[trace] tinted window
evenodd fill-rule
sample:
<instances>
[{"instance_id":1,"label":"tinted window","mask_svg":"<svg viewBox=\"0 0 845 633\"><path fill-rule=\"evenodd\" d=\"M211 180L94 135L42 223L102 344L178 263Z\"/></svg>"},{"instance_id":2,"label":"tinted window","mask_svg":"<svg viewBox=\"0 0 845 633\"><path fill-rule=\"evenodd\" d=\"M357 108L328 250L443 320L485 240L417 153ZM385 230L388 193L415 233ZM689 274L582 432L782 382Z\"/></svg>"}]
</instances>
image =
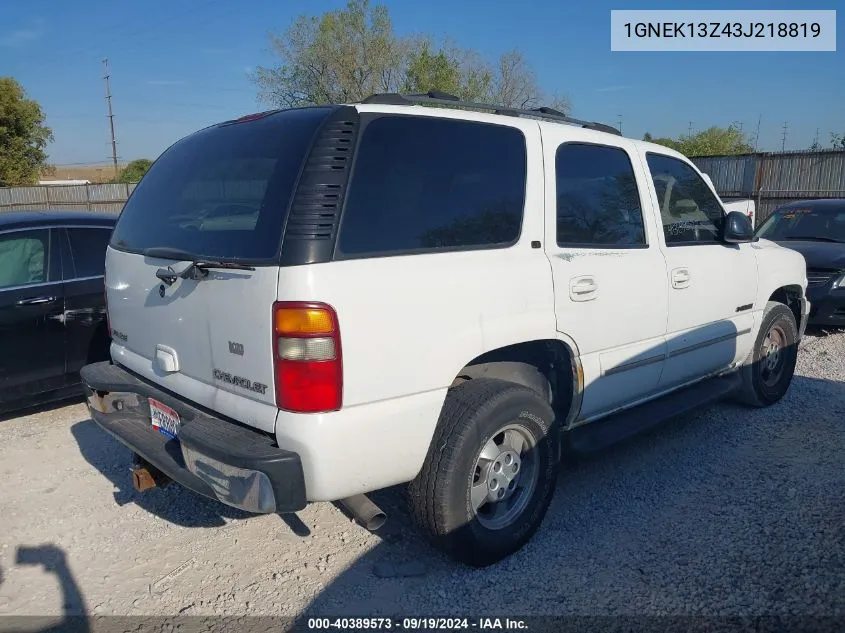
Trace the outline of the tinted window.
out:
<instances>
[{"instance_id":1,"label":"tinted window","mask_svg":"<svg viewBox=\"0 0 845 633\"><path fill-rule=\"evenodd\" d=\"M97 276L104 275L106 249L112 232L106 229L86 228L75 228L68 231L76 278ZM65 278L69 278L71 271L65 271Z\"/></svg>"},{"instance_id":2,"label":"tinted window","mask_svg":"<svg viewBox=\"0 0 845 633\"><path fill-rule=\"evenodd\" d=\"M514 128L454 120L420 117L380 117L366 125L358 150L339 237L339 250L346 255L383 254L445 248L475 247L512 244L520 234L526 178L526 152L523 134Z\"/></svg>"},{"instance_id":3,"label":"tinted window","mask_svg":"<svg viewBox=\"0 0 845 633\"><path fill-rule=\"evenodd\" d=\"M5 233L0 233L0 289L19 286L48 282L49 260L49 231L45 229L27 231L16 231Z\"/></svg>"},{"instance_id":4,"label":"tinted window","mask_svg":"<svg viewBox=\"0 0 845 633\"><path fill-rule=\"evenodd\" d=\"M683 161L668 156L648 153L647 160L660 206L664 234L667 245L691 243L710 243L719 241L723 219L723 211L720 203L705 182L695 170Z\"/></svg>"},{"instance_id":5,"label":"tinted window","mask_svg":"<svg viewBox=\"0 0 845 633\"><path fill-rule=\"evenodd\" d=\"M825 241L832 240L845 242L845 208L839 210L831 209L815 209L811 207L789 208L776 211L759 229L757 235L763 238L773 240L818 240Z\"/></svg>"},{"instance_id":6,"label":"tinted window","mask_svg":"<svg viewBox=\"0 0 845 633\"><path fill-rule=\"evenodd\" d=\"M323 107L288 111L249 121L216 126L183 139L166 151L143 178L126 204L115 229L112 242L116 248L138 252L156 246L183 250L197 256L238 260L265 260L275 257L278 251L285 214L300 167L312 136L329 111Z\"/></svg>"},{"instance_id":7,"label":"tinted window","mask_svg":"<svg viewBox=\"0 0 845 633\"><path fill-rule=\"evenodd\" d=\"M556 156L557 216L557 244L563 246L585 246L626 247L645 245L645 235L639 194L632 165L626 152L622 149L603 146L582 144L564 144L558 148Z\"/></svg>"}]
</instances>

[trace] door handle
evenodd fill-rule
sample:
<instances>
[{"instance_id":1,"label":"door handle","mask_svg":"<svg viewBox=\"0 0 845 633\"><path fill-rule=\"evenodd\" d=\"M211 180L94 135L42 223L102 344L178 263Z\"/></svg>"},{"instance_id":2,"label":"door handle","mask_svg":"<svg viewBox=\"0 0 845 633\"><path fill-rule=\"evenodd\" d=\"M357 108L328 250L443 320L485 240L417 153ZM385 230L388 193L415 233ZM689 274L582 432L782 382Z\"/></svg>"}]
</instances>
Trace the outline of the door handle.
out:
<instances>
[{"instance_id":1,"label":"door handle","mask_svg":"<svg viewBox=\"0 0 845 633\"><path fill-rule=\"evenodd\" d=\"M691 281L691 275L688 269L684 268L677 268L672 271L671 277L671 281L673 288L680 289L688 287Z\"/></svg>"},{"instance_id":2,"label":"door handle","mask_svg":"<svg viewBox=\"0 0 845 633\"><path fill-rule=\"evenodd\" d=\"M56 297L39 297L33 298L19 300L15 302L15 306L22 306L39 305L52 303L56 301Z\"/></svg>"},{"instance_id":3,"label":"door handle","mask_svg":"<svg viewBox=\"0 0 845 633\"><path fill-rule=\"evenodd\" d=\"M570 289L569 287L570 299L573 301L588 301L596 298L598 286L594 278L590 276L573 277L570 281Z\"/></svg>"}]
</instances>

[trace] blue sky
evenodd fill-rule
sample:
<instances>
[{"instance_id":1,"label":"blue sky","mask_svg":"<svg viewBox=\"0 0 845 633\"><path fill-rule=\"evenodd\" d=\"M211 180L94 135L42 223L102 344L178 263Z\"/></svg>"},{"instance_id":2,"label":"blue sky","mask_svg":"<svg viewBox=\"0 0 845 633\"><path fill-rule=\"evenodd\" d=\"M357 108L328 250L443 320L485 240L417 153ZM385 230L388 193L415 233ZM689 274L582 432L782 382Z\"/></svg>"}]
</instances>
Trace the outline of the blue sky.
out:
<instances>
[{"instance_id":1,"label":"blue sky","mask_svg":"<svg viewBox=\"0 0 845 633\"><path fill-rule=\"evenodd\" d=\"M96 0L41 0L36 3L5 0L0 25L0 75L12 75L42 104L56 139L49 149L51 161L58 164L105 162L110 152L101 58L109 57L116 130L122 160L156 156L173 141L207 124L260 109L255 89L246 76L249 69L274 62L267 50L267 32L282 32L299 13L315 14L342 6L344 0L151 0L145 3ZM845 133L845 57L841 36L835 53L639 53L610 51L610 9L631 7L601 0L573 1L429 0L422 2L387 0L397 34L429 33L475 49L491 59L504 50L520 47L536 71L543 89L568 95L575 116L615 124L621 114L625 136L640 137L646 131L665 137L686 133L691 120L694 130L739 121L752 133L761 114L760 149L780 149L783 121L789 121L786 149L806 148L812 142L818 128L821 143L828 144L830 131ZM699 3L643 0L635 9L792 9L797 3L780 0ZM845 9L842 0L818 0L809 9L831 9Z\"/></svg>"}]
</instances>

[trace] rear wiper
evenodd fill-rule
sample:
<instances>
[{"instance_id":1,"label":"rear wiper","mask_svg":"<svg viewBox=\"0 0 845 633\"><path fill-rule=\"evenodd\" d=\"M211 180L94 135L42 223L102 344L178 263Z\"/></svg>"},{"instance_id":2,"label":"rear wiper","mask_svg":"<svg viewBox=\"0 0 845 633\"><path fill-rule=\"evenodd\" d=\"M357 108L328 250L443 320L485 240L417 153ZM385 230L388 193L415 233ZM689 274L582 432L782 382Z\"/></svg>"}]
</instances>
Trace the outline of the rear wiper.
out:
<instances>
[{"instance_id":1,"label":"rear wiper","mask_svg":"<svg viewBox=\"0 0 845 633\"><path fill-rule=\"evenodd\" d=\"M789 236L780 239L788 240L803 241L821 241L837 243L845 243L841 240L833 238L821 236Z\"/></svg>"},{"instance_id":2,"label":"rear wiper","mask_svg":"<svg viewBox=\"0 0 845 633\"><path fill-rule=\"evenodd\" d=\"M168 285L172 285L179 278L185 279L200 280L206 278L209 270L214 269L243 270L254 271L255 267L240 263L198 258L194 255L178 249L162 248L151 248L143 252L144 256L172 259L190 262L181 272L175 272L171 265L166 268L159 268L156 272L156 277Z\"/></svg>"}]
</instances>

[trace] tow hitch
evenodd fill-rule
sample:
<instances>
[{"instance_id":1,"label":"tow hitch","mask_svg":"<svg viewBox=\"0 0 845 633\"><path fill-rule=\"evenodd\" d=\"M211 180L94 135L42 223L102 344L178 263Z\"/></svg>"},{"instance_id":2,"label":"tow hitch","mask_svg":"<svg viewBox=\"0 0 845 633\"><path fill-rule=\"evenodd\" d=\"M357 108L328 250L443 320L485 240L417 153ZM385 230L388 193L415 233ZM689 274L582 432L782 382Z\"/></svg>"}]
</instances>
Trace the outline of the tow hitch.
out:
<instances>
[{"instance_id":1,"label":"tow hitch","mask_svg":"<svg viewBox=\"0 0 845 633\"><path fill-rule=\"evenodd\" d=\"M130 470L132 477L133 487L139 492L143 492L156 487L164 487L171 482L169 477L137 455L136 453L133 458L133 462Z\"/></svg>"}]
</instances>

